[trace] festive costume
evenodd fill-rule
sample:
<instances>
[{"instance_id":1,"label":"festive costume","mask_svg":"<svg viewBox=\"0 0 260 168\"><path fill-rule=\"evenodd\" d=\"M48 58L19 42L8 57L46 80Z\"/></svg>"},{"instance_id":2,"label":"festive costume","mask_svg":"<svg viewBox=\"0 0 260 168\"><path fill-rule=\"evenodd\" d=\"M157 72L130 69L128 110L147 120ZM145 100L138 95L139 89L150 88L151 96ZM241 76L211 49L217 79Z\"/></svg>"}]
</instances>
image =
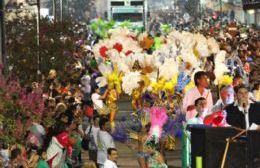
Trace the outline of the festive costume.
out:
<instances>
[{"instance_id":1,"label":"festive costume","mask_svg":"<svg viewBox=\"0 0 260 168\"><path fill-rule=\"evenodd\" d=\"M110 119L111 127L114 128L115 126L115 120L114 122L116 115L116 114L118 110L117 104L118 96L118 95L115 89L111 89L113 90L108 91L108 94L106 100L106 104L109 109L110 113Z\"/></svg>"}]
</instances>

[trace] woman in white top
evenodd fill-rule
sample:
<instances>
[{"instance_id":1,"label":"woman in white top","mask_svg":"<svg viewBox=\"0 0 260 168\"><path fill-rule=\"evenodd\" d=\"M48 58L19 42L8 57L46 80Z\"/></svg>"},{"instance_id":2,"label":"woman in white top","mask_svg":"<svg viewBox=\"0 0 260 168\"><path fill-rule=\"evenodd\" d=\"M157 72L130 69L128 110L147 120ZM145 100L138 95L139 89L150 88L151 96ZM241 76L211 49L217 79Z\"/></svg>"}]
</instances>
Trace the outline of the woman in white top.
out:
<instances>
[{"instance_id":1,"label":"woman in white top","mask_svg":"<svg viewBox=\"0 0 260 168\"><path fill-rule=\"evenodd\" d=\"M91 99L93 103L94 109L98 111L99 113L99 109L103 109L105 106L103 100L106 99L108 93L107 89L103 95L100 95L100 90L96 85L95 91L96 92L91 95Z\"/></svg>"}]
</instances>

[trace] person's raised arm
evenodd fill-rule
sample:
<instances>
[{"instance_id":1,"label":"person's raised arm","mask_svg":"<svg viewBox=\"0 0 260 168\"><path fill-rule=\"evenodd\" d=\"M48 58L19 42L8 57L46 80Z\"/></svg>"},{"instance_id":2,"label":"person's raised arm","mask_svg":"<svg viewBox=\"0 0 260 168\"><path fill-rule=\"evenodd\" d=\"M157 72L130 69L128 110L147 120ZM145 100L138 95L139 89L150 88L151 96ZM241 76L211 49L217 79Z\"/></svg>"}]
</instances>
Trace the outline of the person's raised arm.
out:
<instances>
[{"instance_id":1,"label":"person's raised arm","mask_svg":"<svg viewBox=\"0 0 260 168\"><path fill-rule=\"evenodd\" d=\"M99 99L103 100L107 97L108 91L108 89L107 89L104 94L99 97Z\"/></svg>"}]
</instances>

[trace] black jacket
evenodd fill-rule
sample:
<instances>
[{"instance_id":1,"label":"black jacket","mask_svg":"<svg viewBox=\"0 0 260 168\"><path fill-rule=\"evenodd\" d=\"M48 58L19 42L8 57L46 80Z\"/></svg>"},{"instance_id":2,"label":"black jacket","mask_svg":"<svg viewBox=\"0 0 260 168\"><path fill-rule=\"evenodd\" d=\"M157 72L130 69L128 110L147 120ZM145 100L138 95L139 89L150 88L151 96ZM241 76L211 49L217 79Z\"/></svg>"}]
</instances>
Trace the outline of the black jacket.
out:
<instances>
[{"instance_id":1,"label":"black jacket","mask_svg":"<svg viewBox=\"0 0 260 168\"><path fill-rule=\"evenodd\" d=\"M237 127L244 129L246 128L245 117L244 112L239 110L238 107L239 106L234 106L234 103L226 107L227 117L226 115L226 120L228 124L232 126ZM258 125L260 125L260 103L252 103L251 105L250 103L249 113L248 111L249 117L249 125L250 127L252 123L254 123Z\"/></svg>"}]
</instances>

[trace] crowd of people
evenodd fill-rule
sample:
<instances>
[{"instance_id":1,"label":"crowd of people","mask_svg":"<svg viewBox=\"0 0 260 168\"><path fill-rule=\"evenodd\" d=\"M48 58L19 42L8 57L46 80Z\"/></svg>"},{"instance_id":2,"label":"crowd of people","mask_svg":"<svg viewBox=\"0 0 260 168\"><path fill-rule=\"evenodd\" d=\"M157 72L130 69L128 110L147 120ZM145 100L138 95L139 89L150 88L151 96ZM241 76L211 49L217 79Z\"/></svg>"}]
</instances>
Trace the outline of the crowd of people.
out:
<instances>
[{"instance_id":1,"label":"crowd of people","mask_svg":"<svg viewBox=\"0 0 260 168\"><path fill-rule=\"evenodd\" d=\"M116 114L118 110L117 103L120 95L116 83L109 83L100 87L97 81L98 77L102 76L97 67L95 59L92 54L91 48L83 38L76 43L76 49L74 54L75 62L68 64L68 72L72 69L76 70L71 77L66 77L66 81L54 70L50 70L47 78L41 83L34 82L26 87L26 94L40 93L44 102L44 112L36 117L26 116L27 124L21 128L15 128L16 132L21 129L25 134L23 143L8 144L4 141L0 143L0 167L9 168L27 168L31 167L42 168L80 167L87 168L117 168L118 153L114 138L111 134L117 131ZM168 137L156 132L162 132L169 118L174 118L178 115L185 116L186 124L202 124L225 127L230 126L249 129L256 125L260 125L260 115L256 113L260 106L260 85L259 76L260 44L259 31L250 28L243 31L241 26L230 23L224 31L215 28L200 31L206 35L216 37L220 47L227 52L227 64L233 78L231 84L219 86L214 93L210 89L214 76L212 70L214 66L214 56L208 57L205 71L196 72L193 79L195 87L185 92L180 91L181 108L176 110L176 103L171 92L161 91L156 94L148 89L144 90L145 80L139 81L138 86L132 93L133 117L140 121L139 129L127 132L128 139L134 139L135 143L124 142L129 147L136 150L138 162L141 168L167 168L167 161L164 151L163 138ZM148 36L150 44L144 50L153 53L156 38ZM88 150L89 161L82 161L82 150ZM5 127L1 125L0 130L1 136ZM137 62L135 69L140 70ZM48 117L48 122L42 122ZM181 113L175 112L181 109ZM19 117L16 122L20 122Z\"/></svg>"}]
</instances>

